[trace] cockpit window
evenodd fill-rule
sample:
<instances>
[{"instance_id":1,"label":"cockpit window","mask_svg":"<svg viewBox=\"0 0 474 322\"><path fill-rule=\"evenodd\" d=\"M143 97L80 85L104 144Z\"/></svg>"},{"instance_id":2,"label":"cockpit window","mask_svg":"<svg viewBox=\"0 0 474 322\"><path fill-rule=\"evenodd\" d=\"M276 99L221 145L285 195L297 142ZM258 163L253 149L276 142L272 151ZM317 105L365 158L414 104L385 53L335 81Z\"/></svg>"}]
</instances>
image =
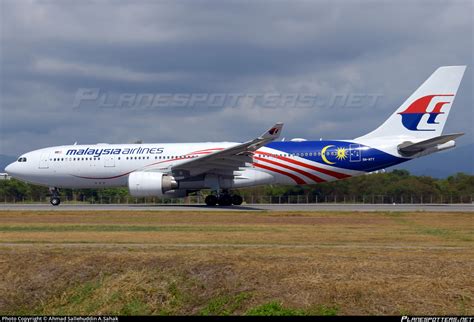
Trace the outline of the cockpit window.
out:
<instances>
[{"instance_id":1,"label":"cockpit window","mask_svg":"<svg viewBox=\"0 0 474 322\"><path fill-rule=\"evenodd\" d=\"M25 157L20 157L18 160L18 162L26 162L27 160L27 158Z\"/></svg>"}]
</instances>

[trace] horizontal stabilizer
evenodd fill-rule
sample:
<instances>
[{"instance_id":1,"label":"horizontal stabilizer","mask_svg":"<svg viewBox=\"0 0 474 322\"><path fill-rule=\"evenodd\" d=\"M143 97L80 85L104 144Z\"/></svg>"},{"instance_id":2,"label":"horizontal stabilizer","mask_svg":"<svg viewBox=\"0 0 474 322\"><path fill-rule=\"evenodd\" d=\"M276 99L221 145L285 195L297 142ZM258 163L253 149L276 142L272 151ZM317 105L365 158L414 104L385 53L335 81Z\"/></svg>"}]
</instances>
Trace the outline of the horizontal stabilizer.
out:
<instances>
[{"instance_id":1,"label":"horizontal stabilizer","mask_svg":"<svg viewBox=\"0 0 474 322\"><path fill-rule=\"evenodd\" d=\"M409 142L404 142L398 146L398 150L401 155L409 157L421 152L432 149L432 148L436 148L441 145L453 140L465 134L463 133L456 133L452 134L448 134L439 136L415 143ZM443 149L438 149L441 150Z\"/></svg>"}]
</instances>

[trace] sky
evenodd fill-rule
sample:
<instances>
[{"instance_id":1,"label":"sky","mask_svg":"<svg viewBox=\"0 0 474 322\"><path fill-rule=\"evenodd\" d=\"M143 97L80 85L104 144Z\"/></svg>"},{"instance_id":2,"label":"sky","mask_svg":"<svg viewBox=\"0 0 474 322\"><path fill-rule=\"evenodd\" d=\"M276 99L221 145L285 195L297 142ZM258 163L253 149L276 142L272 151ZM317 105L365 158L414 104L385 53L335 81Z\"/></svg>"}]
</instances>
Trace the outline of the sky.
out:
<instances>
[{"instance_id":1,"label":"sky","mask_svg":"<svg viewBox=\"0 0 474 322\"><path fill-rule=\"evenodd\" d=\"M13 155L48 146L78 143L175 142L219 141L245 141L258 135L277 121L285 122L283 138L348 139L365 134L379 125L437 68L444 65L468 65L444 132L466 132L458 141L458 147L469 148L468 157L474 154L473 59L473 1L135 1L52 1L0 0L1 23L0 60L0 155ZM293 95L318 97L319 104L294 105ZM264 100L252 100L252 95L274 95L281 100L267 105ZM197 99L193 104L176 102L176 95ZM214 106L208 97L224 95L227 100ZM138 104L137 97L156 99L153 104ZM236 94L245 96L234 104L226 98Z\"/></svg>"}]
</instances>

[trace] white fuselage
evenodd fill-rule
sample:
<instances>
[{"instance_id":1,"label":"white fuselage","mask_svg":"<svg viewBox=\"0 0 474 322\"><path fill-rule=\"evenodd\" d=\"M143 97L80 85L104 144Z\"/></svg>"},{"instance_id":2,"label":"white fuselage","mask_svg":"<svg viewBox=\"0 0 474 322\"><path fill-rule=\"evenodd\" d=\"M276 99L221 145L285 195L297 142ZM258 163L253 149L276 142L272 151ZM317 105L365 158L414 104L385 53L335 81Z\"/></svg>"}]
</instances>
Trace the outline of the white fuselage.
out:
<instances>
[{"instance_id":1,"label":"white fuselage","mask_svg":"<svg viewBox=\"0 0 474 322\"><path fill-rule=\"evenodd\" d=\"M127 186L129 174L136 171L153 171L165 173L170 173L172 167L195 158L200 158L207 155L240 144L233 142L206 142L208 143L126 144L110 144L58 146L36 150L22 155L18 160L26 160L22 162L17 161L9 165L6 170L9 174L21 180L45 186L63 188L91 188ZM313 174L327 181L332 181L338 178L311 169L313 163L321 168L330 170L334 167L311 162L302 157L266 147L261 147L255 154L254 160L235 172L233 178L226 178L217 175L220 188L236 188L267 184L297 184L302 182L295 178L305 178L305 183L315 183ZM212 175L206 175L201 179L180 182L180 189L199 189L212 188L211 179ZM350 177L364 172L345 169L335 168L338 172L342 171ZM286 157L286 161L281 158Z\"/></svg>"}]
</instances>

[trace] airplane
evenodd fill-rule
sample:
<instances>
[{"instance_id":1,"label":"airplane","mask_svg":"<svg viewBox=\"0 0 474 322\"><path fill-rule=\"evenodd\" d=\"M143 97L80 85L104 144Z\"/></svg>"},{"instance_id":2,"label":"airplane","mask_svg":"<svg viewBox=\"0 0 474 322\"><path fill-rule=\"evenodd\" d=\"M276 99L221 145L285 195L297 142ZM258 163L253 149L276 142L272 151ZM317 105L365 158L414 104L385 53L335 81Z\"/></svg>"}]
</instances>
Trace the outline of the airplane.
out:
<instances>
[{"instance_id":1,"label":"airplane","mask_svg":"<svg viewBox=\"0 0 474 322\"><path fill-rule=\"evenodd\" d=\"M301 139L276 141L281 134L283 123L277 123L261 135L243 143L229 142L176 143L67 145L44 148L23 154L17 160L6 167L5 171L14 178L35 184L48 186L51 193L50 203L54 206L60 205L59 188L93 188L128 187L130 194L136 197L147 197L151 196L177 198L208 188L212 192L204 199L207 206L226 206L243 204L243 198L232 191L239 188L271 184L294 185L314 184L348 178L372 172L433 153L456 147L455 139L465 133L442 134L443 130L466 66L445 66L437 69L384 123L371 132L351 140L312 141Z\"/></svg>"}]
</instances>

